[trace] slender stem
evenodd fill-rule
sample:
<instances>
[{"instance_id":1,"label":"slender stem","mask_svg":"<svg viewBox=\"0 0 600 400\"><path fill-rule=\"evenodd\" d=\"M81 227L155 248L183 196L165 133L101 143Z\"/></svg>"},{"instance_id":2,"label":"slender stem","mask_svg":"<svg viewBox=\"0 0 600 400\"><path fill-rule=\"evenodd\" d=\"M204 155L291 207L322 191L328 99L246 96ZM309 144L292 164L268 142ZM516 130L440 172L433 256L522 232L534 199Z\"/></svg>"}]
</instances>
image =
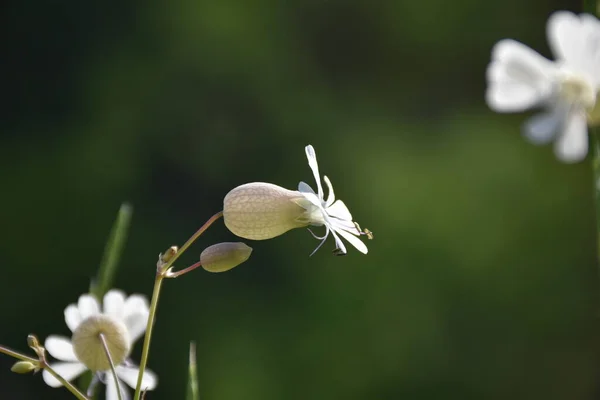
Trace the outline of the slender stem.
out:
<instances>
[{"instance_id":1,"label":"slender stem","mask_svg":"<svg viewBox=\"0 0 600 400\"><path fill-rule=\"evenodd\" d=\"M0 352L23 361L28 361L34 363L32 364L36 364L40 361L39 360L20 353L9 348L2 346L0 346Z\"/></svg>"},{"instance_id":2,"label":"slender stem","mask_svg":"<svg viewBox=\"0 0 600 400\"><path fill-rule=\"evenodd\" d=\"M116 371L115 366L110 353L105 337L103 333L99 333L99 338L102 343L105 353L109 362L114 381L118 392L118 398L119 400L123 400L122 397L122 392L119 380Z\"/></svg>"},{"instance_id":3,"label":"slender stem","mask_svg":"<svg viewBox=\"0 0 600 400\"><path fill-rule=\"evenodd\" d=\"M140 362L140 365L134 400L139 400L140 398L141 389L143 374L147 363L152 333L152 326L154 321L158 303L162 282L164 278L161 274L157 274L154 286L149 315L143 346L142 354Z\"/></svg>"},{"instance_id":4,"label":"slender stem","mask_svg":"<svg viewBox=\"0 0 600 400\"><path fill-rule=\"evenodd\" d=\"M168 270L179 257L179 256L185 252L198 237L202 234L217 220L223 215L222 210L214 215L208 220L207 220L205 224L188 239L184 244L162 268L162 272Z\"/></svg>"},{"instance_id":5,"label":"slender stem","mask_svg":"<svg viewBox=\"0 0 600 400\"><path fill-rule=\"evenodd\" d=\"M42 367L47 371L64 385L66 389L68 389L74 396L80 400L90 400L74 386L55 371L46 363L43 364L46 364Z\"/></svg>"},{"instance_id":6,"label":"slender stem","mask_svg":"<svg viewBox=\"0 0 600 400\"><path fill-rule=\"evenodd\" d=\"M200 261L190 266L176 272L168 273L164 276L167 278L176 278L189 272L192 271L197 268L202 266Z\"/></svg>"},{"instance_id":7,"label":"slender stem","mask_svg":"<svg viewBox=\"0 0 600 400\"><path fill-rule=\"evenodd\" d=\"M184 252L190 247L193 242L217 220L223 215L222 210L214 215L197 231L188 239L185 243L158 271L156 277L151 301L149 314L143 346L138 376L134 398L134 400L140 400L143 375L147 364L153 328L162 282L165 277L166 272L180 256Z\"/></svg>"},{"instance_id":8,"label":"slender stem","mask_svg":"<svg viewBox=\"0 0 600 400\"><path fill-rule=\"evenodd\" d=\"M590 130L591 143L593 147L593 158L592 162L594 183L595 203L596 214L597 236L597 257L600 262L600 137L598 137L599 132L593 128L589 128Z\"/></svg>"}]
</instances>

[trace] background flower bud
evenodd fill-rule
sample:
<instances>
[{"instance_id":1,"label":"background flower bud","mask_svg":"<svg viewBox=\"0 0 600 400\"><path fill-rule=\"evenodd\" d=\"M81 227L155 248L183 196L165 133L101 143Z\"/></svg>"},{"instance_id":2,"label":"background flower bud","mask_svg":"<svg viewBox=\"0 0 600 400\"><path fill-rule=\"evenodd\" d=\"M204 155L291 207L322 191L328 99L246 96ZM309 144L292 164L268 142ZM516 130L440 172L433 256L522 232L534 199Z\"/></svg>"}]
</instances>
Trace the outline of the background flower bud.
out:
<instances>
[{"instance_id":1,"label":"background flower bud","mask_svg":"<svg viewBox=\"0 0 600 400\"><path fill-rule=\"evenodd\" d=\"M247 260L250 256L252 252L252 248L241 242L225 242L213 245L205 249L200 256L200 263L205 270L211 272L224 272L233 268Z\"/></svg>"},{"instance_id":2,"label":"background flower bud","mask_svg":"<svg viewBox=\"0 0 600 400\"><path fill-rule=\"evenodd\" d=\"M11 367L11 371L17 373L22 374L26 374L31 372L37 369L37 368L32 362L26 361L18 361Z\"/></svg>"},{"instance_id":3,"label":"background flower bud","mask_svg":"<svg viewBox=\"0 0 600 400\"><path fill-rule=\"evenodd\" d=\"M239 186L231 190L224 198L223 216L226 227L237 236L253 240L260 240L269 239L280 235L292 229L307 226L307 222L299 220L306 211L295 202L304 200L300 192L286 189L273 184L260 182L254 182Z\"/></svg>"},{"instance_id":4,"label":"background flower bud","mask_svg":"<svg viewBox=\"0 0 600 400\"><path fill-rule=\"evenodd\" d=\"M92 371L105 371L110 369L110 365L104 347L100 338L99 334L103 334L112 359L115 366L122 363L127 357L130 351L130 339L128 331L125 325L120 321L106 315L98 314L90 317L83 321L73 332L72 341L74 351L79 361Z\"/></svg>"}]
</instances>

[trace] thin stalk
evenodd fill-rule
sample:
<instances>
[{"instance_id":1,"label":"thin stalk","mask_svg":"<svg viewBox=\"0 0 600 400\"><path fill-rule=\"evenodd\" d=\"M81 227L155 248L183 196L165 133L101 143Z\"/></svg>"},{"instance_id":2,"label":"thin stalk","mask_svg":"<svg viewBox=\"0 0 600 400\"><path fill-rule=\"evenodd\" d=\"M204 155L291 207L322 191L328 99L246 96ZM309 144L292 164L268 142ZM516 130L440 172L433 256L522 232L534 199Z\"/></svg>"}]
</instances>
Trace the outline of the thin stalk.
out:
<instances>
[{"instance_id":1,"label":"thin stalk","mask_svg":"<svg viewBox=\"0 0 600 400\"><path fill-rule=\"evenodd\" d=\"M9 348L2 346L0 346L0 352L12 357L23 361L27 361L32 363L35 365L40 362L39 361L39 360L20 353Z\"/></svg>"},{"instance_id":2,"label":"thin stalk","mask_svg":"<svg viewBox=\"0 0 600 400\"><path fill-rule=\"evenodd\" d=\"M192 271L197 268L202 266L200 261L190 266L176 272L169 273L164 277L169 278L176 278L187 273Z\"/></svg>"},{"instance_id":3,"label":"thin stalk","mask_svg":"<svg viewBox=\"0 0 600 400\"><path fill-rule=\"evenodd\" d=\"M187 240L184 244L162 268L161 272L167 271L179 257L182 254L190 247L197 238L201 235L217 220L223 215L222 210L214 215L197 231Z\"/></svg>"},{"instance_id":4,"label":"thin stalk","mask_svg":"<svg viewBox=\"0 0 600 400\"><path fill-rule=\"evenodd\" d=\"M182 253L186 251L196 239L208 229L208 227L223 215L222 211L214 215L197 231L188 239L185 243L158 271L156 277L151 301L149 314L143 346L137 383L134 398L134 400L140 400L141 392L142 379L147 364L153 328L162 282L165 277L168 270L179 257Z\"/></svg>"},{"instance_id":5,"label":"thin stalk","mask_svg":"<svg viewBox=\"0 0 600 400\"><path fill-rule=\"evenodd\" d=\"M74 386L55 371L46 363L44 363L43 368L47 371L64 385L66 389L70 391L74 396L80 400L90 400Z\"/></svg>"},{"instance_id":6,"label":"thin stalk","mask_svg":"<svg viewBox=\"0 0 600 400\"><path fill-rule=\"evenodd\" d=\"M106 355L109 362L112 374L118 393L118 400L123 400L122 397L122 393L120 383L117 375L115 366L110 353L105 337L103 333L99 333L100 342L101 340Z\"/></svg>"},{"instance_id":7,"label":"thin stalk","mask_svg":"<svg viewBox=\"0 0 600 400\"><path fill-rule=\"evenodd\" d=\"M593 158L592 162L594 183L595 203L596 216L597 236L597 258L600 262L600 137L598 137L599 132L593 128L589 128L590 130L591 143L593 147Z\"/></svg>"}]
</instances>

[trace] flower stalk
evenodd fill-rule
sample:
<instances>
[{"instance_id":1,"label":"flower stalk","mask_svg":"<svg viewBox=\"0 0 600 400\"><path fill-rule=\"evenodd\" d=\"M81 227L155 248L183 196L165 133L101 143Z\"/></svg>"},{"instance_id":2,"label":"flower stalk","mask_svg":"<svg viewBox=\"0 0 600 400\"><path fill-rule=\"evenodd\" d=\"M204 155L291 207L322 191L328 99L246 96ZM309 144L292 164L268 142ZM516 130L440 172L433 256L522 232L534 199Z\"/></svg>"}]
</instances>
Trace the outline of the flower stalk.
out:
<instances>
[{"instance_id":1,"label":"flower stalk","mask_svg":"<svg viewBox=\"0 0 600 400\"><path fill-rule=\"evenodd\" d=\"M142 389L142 379L147 364L154 322L163 280L167 277L167 272L182 253L186 251L196 239L202 235L215 221L222 217L223 212L221 211L214 215L199 229L191 236L179 250L176 250L172 247L168 258L163 262L162 256L159 260L151 302L149 316L143 346L137 383L134 396L134 400L140 400Z\"/></svg>"},{"instance_id":2,"label":"flower stalk","mask_svg":"<svg viewBox=\"0 0 600 400\"><path fill-rule=\"evenodd\" d=\"M118 395L118 400L122 400L122 391L119 380L117 375L116 370L110 351L104 335L105 334L101 333L98 335L103 347L108 361L110 365L110 367L117 391Z\"/></svg>"},{"instance_id":3,"label":"flower stalk","mask_svg":"<svg viewBox=\"0 0 600 400\"><path fill-rule=\"evenodd\" d=\"M593 150L592 155L593 183L594 187L596 219L597 241L597 259L600 264L600 128L590 126L589 129L590 142ZM596 0L583 0L583 11L592 15L598 17L600 9L599 10L600 1Z\"/></svg>"},{"instance_id":4,"label":"flower stalk","mask_svg":"<svg viewBox=\"0 0 600 400\"><path fill-rule=\"evenodd\" d=\"M58 380L62 383L62 385L74 395L77 399L82 400L89 400L84 394L79 391L76 387L66 380L59 374L53 369L44 361L42 367Z\"/></svg>"},{"instance_id":5,"label":"flower stalk","mask_svg":"<svg viewBox=\"0 0 600 400\"><path fill-rule=\"evenodd\" d=\"M88 400L88 398L69 382L67 381L59 374L50 367L45 360L42 352L42 356L38 359L27 356L4 346L0 346L0 352L7 355L20 360L30 362L40 368L45 369L65 386L65 388L71 392L74 396L80 400Z\"/></svg>"},{"instance_id":6,"label":"flower stalk","mask_svg":"<svg viewBox=\"0 0 600 400\"><path fill-rule=\"evenodd\" d=\"M9 348L4 346L0 346L0 353L3 353L14 358L18 359L22 361L27 361L32 363L35 364L39 363L39 360L20 353Z\"/></svg>"}]
</instances>

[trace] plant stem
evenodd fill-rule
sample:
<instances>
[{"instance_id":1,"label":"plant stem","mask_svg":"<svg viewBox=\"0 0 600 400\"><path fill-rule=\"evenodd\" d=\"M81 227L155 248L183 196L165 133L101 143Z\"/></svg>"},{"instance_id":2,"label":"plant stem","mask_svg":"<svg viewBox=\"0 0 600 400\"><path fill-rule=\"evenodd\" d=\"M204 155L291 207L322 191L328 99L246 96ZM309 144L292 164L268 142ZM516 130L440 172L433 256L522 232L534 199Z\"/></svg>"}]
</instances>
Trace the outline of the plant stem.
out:
<instances>
[{"instance_id":1,"label":"plant stem","mask_svg":"<svg viewBox=\"0 0 600 400\"><path fill-rule=\"evenodd\" d=\"M120 384L116 371L115 366L110 353L105 337L103 333L100 333L99 336L100 340L102 343L106 355L109 362L114 381L118 392L118 400L123 400L122 397L122 393Z\"/></svg>"},{"instance_id":2,"label":"plant stem","mask_svg":"<svg viewBox=\"0 0 600 400\"><path fill-rule=\"evenodd\" d=\"M55 371L46 363L44 363L43 368L46 370L64 385L66 389L68 389L74 396L80 400L88 400L88 398L69 382L67 381L60 375Z\"/></svg>"},{"instance_id":3,"label":"plant stem","mask_svg":"<svg viewBox=\"0 0 600 400\"><path fill-rule=\"evenodd\" d=\"M218 219L223 215L222 210L214 215L197 231L187 240L184 244L173 256L162 268L161 272L167 271L179 257L180 255L184 253L195 240L202 234Z\"/></svg>"},{"instance_id":4,"label":"plant stem","mask_svg":"<svg viewBox=\"0 0 600 400\"><path fill-rule=\"evenodd\" d=\"M182 253L186 251L197 238L202 234L218 219L223 215L222 210L214 215L197 231L188 239L185 243L165 264L161 266L156 275L154 287L151 301L149 314L140 363L138 378L135 391L134 400L140 400L143 375L147 364L154 322L163 279L164 279L168 270L179 257Z\"/></svg>"},{"instance_id":5,"label":"plant stem","mask_svg":"<svg viewBox=\"0 0 600 400\"><path fill-rule=\"evenodd\" d=\"M20 353L9 348L2 346L0 346L0 353L3 353L14 358L16 358L23 361L27 361L32 363L36 366L39 362L39 360Z\"/></svg>"},{"instance_id":6,"label":"plant stem","mask_svg":"<svg viewBox=\"0 0 600 400\"><path fill-rule=\"evenodd\" d=\"M165 277L168 278L176 278L189 272L190 272L195 269L202 266L200 261L196 263L177 272L167 273Z\"/></svg>"}]
</instances>

